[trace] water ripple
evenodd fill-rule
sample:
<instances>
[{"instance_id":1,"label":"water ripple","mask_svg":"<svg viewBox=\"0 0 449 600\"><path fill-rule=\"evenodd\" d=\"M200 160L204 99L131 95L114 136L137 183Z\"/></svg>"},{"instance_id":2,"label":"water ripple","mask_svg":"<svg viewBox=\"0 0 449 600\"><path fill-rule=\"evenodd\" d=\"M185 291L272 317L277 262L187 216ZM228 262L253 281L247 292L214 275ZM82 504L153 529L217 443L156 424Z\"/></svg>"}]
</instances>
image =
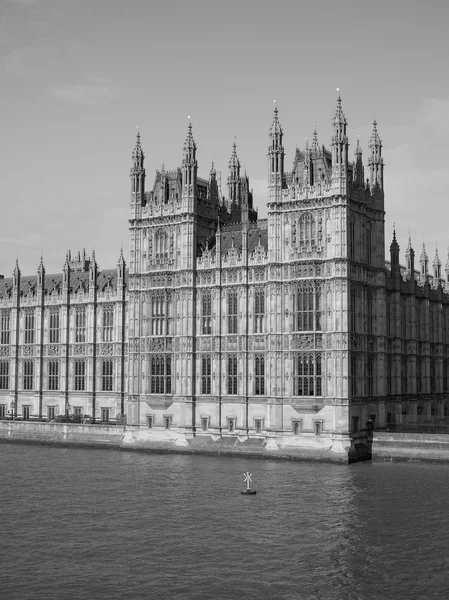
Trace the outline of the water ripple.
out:
<instances>
[{"instance_id":1,"label":"water ripple","mask_svg":"<svg viewBox=\"0 0 449 600\"><path fill-rule=\"evenodd\" d=\"M449 466L412 463L363 464L350 466L175 455L159 455L79 449L64 449L1 444L0 501L3 516L0 543L0 587L2 598L23 600L134 599L204 600L241 598L263 600L330 599L353 600L441 598L446 596L445 578L448 570L449 532L445 517L449 486ZM250 469L258 495L247 498L239 493L244 486L242 473Z\"/></svg>"}]
</instances>

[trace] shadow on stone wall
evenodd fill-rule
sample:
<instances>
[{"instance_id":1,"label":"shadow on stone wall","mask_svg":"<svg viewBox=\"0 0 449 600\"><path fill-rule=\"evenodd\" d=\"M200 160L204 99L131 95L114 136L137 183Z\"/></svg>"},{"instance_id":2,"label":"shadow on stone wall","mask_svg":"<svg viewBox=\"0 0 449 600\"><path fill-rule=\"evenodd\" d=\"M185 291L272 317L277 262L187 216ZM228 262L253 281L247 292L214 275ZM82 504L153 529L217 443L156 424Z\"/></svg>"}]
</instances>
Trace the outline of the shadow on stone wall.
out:
<instances>
[{"instance_id":1,"label":"shadow on stone wall","mask_svg":"<svg viewBox=\"0 0 449 600\"><path fill-rule=\"evenodd\" d=\"M351 435L351 446L348 453L348 463L350 464L355 462L372 460L373 430L373 421L367 420L366 427Z\"/></svg>"}]
</instances>

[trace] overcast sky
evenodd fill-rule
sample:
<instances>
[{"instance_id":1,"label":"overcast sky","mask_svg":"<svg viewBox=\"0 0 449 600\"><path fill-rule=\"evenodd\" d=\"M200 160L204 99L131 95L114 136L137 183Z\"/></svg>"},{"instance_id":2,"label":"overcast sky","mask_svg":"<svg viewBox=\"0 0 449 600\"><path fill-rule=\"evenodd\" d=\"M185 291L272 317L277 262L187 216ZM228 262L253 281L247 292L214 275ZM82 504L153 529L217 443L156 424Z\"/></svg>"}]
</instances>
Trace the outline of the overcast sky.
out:
<instances>
[{"instance_id":1,"label":"overcast sky","mask_svg":"<svg viewBox=\"0 0 449 600\"><path fill-rule=\"evenodd\" d=\"M100 268L114 268L122 245L128 256L129 168L138 123L145 153L148 188L152 187L155 171L164 163L167 170L180 165L190 112L198 149L199 175L207 178L213 159L225 185L234 136L241 165L247 169L260 217L266 216L267 134L272 120L273 98L276 98L284 134L287 170L291 168L296 144L303 148L316 120L319 142L330 146L337 85L341 91L348 126L351 160L359 134L366 165L368 141L374 117L384 146L386 207L386 240L389 247L394 221L403 261L409 231L418 258L424 240L431 259L436 246L445 265L449 240L449 77L449 3L445 0L316 0L307 3L296 0L226 0L0 0L0 119L0 188L2 229L0 239L0 273L10 277L17 257L23 274L35 274L42 251L47 272L60 272L67 250L95 249Z\"/></svg>"}]
</instances>

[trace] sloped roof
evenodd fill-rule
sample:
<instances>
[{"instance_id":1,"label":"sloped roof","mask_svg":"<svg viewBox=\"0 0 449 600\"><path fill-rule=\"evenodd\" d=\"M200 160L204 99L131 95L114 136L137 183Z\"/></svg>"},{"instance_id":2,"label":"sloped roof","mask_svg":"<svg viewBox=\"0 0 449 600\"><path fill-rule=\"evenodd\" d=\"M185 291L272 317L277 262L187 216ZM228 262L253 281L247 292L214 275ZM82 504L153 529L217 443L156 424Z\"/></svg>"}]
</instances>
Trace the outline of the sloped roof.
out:
<instances>
[{"instance_id":1,"label":"sloped roof","mask_svg":"<svg viewBox=\"0 0 449 600\"><path fill-rule=\"evenodd\" d=\"M223 226L221 233L221 248L222 256L225 256L232 247L233 245L239 252L242 247L242 224L235 225ZM266 252L268 248L268 239L267 220L260 220L256 227L251 226L248 231L248 239L247 243L248 247L248 253L250 254L259 246L259 242Z\"/></svg>"},{"instance_id":2,"label":"sloped roof","mask_svg":"<svg viewBox=\"0 0 449 600\"><path fill-rule=\"evenodd\" d=\"M98 272L97 279L97 290L101 292L109 285L114 291L117 286L117 269L107 269ZM81 288L86 291L88 290L89 272L75 271L71 271L70 276L70 289L71 293L75 293ZM56 288L58 292L62 290L62 285L63 277L62 273L53 274L45 273L45 290L47 294L51 294ZM20 292L22 296L27 294L31 288L32 293L35 293L37 286L37 274L30 276L20 276ZM0 279L0 298L12 294L13 282L13 277ZM125 273L125 285L127 281L128 271L126 268Z\"/></svg>"}]
</instances>

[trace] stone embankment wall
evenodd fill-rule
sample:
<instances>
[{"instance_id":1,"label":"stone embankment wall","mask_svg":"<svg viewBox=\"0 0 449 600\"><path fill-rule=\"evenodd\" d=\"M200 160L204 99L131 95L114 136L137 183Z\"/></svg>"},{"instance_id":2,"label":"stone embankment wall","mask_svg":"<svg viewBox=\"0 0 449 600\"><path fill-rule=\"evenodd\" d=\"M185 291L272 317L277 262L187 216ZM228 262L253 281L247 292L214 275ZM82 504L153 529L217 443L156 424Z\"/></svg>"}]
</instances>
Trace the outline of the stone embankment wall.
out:
<instances>
[{"instance_id":1,"label":"stone embankment wall","mask_svg":"<svg viewBox=\"0 0 449 600\"><path fill-rule=\"evenodd\" d=\"M124 436L124 426L109 426L99 425L64 423L0 421L0 441L6 441L28 443L38 443L72 445L81 445L111 447L119 447Z\"/></svg>"},{"instance_id":2,"label":"stone embankment wall","mask_svg":"<svg viewBox=\"0 0 449 600\"><path fill-rule=\"evenodd\" d=\"M109 426L97 424L84 424L36 422L0 421L0 442L33 443L116 448L126 450L135 450L164 453L173 453L215 455L296 460L332 462L342 464L348 464L348 451L339 446L332 450L328 439L318 440L303 440L308 445L284 446L277 444L275 440L262 437L247 438L246 436L221 436L198 435L191 440L173 430L149 432L136 426Z\"/></svg>"},{"instance_id":3,"label":"stone embankment wall","mask_svg":"<svg viewBox=\"0 0 449 600\"><path fill-rule=\"evenodd\" d=\"M320 448L319 444L306 446L282 446L264 438L250 438L234 436L225 437L200 435L188 440L173 431L171 440L162 431L159 438L157 435L145 435L138 427L64 423L0 421L0 442L35 443L62 445L84 446L155 452L215 455L313 461L333 462L344 464L372 459L377 460L420 460L449 462L449 435L437 434L382 432L373 432L372 443L367 445L366 435L354 436L348 452L332 452L327 445Z\"/></svg>"},{"instance_id":4,"label":"stone embankment wall","mask_svg":"<svg viewBox=\"0 0 449 600\"><path fill-rule=\"evenodd\" d=\"M432 461L449 462L449 435L445 434L408 433L388 432L375 432L373 436L372 455L372 460L417 460Z\"/></svg>"}]
</instances>

